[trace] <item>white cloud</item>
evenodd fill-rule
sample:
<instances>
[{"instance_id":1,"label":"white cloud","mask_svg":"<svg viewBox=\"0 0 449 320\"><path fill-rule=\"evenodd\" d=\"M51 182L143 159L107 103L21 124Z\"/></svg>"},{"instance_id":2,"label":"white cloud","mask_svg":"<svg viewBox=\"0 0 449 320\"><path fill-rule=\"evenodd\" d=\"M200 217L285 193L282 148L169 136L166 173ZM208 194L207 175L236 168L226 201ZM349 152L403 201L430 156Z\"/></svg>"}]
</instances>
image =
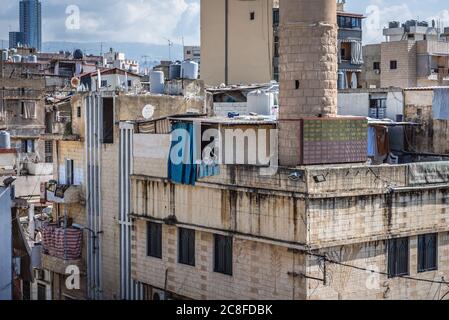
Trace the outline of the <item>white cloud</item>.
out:
<instances>
[{"instance_id":1,"label":"white cloud","mask_svg":"<svg viewBox=\"0 0 449 320\"><path fill-rule=\"evenodd\" d=\"M414 19L418 19L416 12L412 12L408 4L403 3L403 4L388 6L381 6L384 4L383 0L376 0L375 3L379 4L379 6L375 5L367 7L366 18L364 22L363 37L366 44L378 43L386 40L382 34L383 28L387 27L389 22L394 21L398 21L402 23L408 20ZM449 10L445 9L437 13L436 15L428 17L419 17L419 19L431 23L433 20L442 22L444 26L449 26Z\"/></svg>"}]
</instances>

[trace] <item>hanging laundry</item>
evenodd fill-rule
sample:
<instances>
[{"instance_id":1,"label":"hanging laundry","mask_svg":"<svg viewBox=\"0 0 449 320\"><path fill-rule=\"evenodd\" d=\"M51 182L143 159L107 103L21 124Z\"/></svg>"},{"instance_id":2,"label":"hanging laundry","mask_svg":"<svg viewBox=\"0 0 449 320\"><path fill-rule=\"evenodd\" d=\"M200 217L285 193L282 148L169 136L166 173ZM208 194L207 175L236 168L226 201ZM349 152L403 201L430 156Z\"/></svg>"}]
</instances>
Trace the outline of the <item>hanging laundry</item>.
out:
<instances>
[{"instance_id":1,"label":"hanging laundry","mask_svg":"<svg viewBox=\"0 0 449 320\"><path fill-rule=\"evenodd\" d=\"M434 95L432 108L433 112L433 119L436 120L449 120L449 89L445 88L437 88L439 89L434 89Z\"/></svg>"},{"instance_id":2,"label":"hanging laundry","mask_svg":"<svg viewBox=\"0 0 449 320\"><path fill-rule=\"evenodd\" d=\"M181 184L195 185L195 183L197 176L197 165L194 160L194 150L196 150L196 144L194 131L194 127L192 123L175 123L172 127L172 141L169 158L168 169L168 178L173 182Z\"/></svg>"},{"instance_id":3,"label":"hanging laundry","mask_svg":"<svg viewBox=\"0 0 449 320\"><path fill-rule=\"evenodd\" d=\"M370 126L368 129L368 157L375 157L377 153L377 139L376 130L374 127Z\"/></svg>"}]
</instances>

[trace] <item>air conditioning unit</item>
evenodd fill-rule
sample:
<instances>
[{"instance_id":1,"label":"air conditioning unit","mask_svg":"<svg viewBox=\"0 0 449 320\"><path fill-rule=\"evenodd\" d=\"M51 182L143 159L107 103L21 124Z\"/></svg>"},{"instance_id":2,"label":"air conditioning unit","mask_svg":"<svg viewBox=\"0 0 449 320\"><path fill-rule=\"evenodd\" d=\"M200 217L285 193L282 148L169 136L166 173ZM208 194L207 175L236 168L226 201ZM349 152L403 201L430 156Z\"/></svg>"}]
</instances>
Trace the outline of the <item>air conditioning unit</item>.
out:
<instances>
[{"instance_id":1,"label":"air conditioning unit","mask_svg":"<svg viewBox=\"0 0 449 320\"><path fill-rule=\"evenodd\" d=\"M380 70L376 69L378 70L374 70L375 74L379 75L381 73Z\"/></svg>"},{"instance_id":2,"label":"air conditioning unit","mask_svg":"<svg viewBox=\"0 0 449 320\"><path fill-rule=\"evenodd\" d=\"M35 269L34 272L34 276L36 280L45 281L45 271L40 269Z\"/></svg>"},{"instance_id":3,"label":"air conditioning unit","mask_svg":"<svg viewBox=\"0 0 449 320\"><path fill-rule=\"evenodd\" d=\"M165 291L153 288L152 293L152 300L157 300L155 301L162 300L168 300Z\"/></svg>"},{"instance_id":4,"label":"air conditioning unit","mask_svg":"<svg viewBox=\"0 0 449 320\"><path fill-rule=\"evenodd\" d=\"M35 280L40 281L46 282L50 282L50 272L45 270L38 269L34 269L34 274Z\"/></svg>"}]
</instances>

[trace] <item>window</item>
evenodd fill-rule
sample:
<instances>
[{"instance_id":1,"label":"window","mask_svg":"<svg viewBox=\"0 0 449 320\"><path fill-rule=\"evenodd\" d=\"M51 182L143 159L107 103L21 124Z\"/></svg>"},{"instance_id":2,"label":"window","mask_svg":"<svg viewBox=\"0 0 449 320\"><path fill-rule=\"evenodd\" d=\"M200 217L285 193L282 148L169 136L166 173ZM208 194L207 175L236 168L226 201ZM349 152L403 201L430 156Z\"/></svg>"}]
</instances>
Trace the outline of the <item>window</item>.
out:
<instances>
[{"instance_id":1,"label":"window","mask_svg":"<svg viewBox=\"0 0 449 320\"><path fill-rule=\"evenodd\" d=\"M32 101L22 101L21 106L21 115L23 119L36 119L36 102Z\"/></svg>"},{"instance_id":2,"label":"window","mask_svg":"<svg viewBox=\"0 0 449 320\"><path fill-rule=\"evenodd\" d=\"M384 98L370 98L370 116L371 118L380 119L385 119L387 116L387 99L386 97Z\"/></svg>"},{"instance_id":3,"label":"window","mask_svg":"<svg viewBox=\"0 0 449 320\"><path fill-rule=\"evenodd\" d=\"M22 299L25 301L30 301L31 299L31 291L30 282L26 281L22 281Z\"/></svg>"},{"instance_id":4,"label":"window","mask_svg":"<svg viewBox=\"0 0 449 320\"><path fill-rule=\"evenodd\" d=\"M388 273L390 278L392 278L400 276L404 276L409 274L409 238L399 238L397 239L392 239L388 241Z\"/></svg>"},{"instance_id":5,"label":"window","mask_svg":"<svg viewBox=\"0 0 449 320\"><path fill-rule=\"evenodd\" d=\"M22 140L21 143L21 152L24 153L34 153L35 151L35 141L33 140Z\"/></svg>"},{"instance_id":6,"label":"window","mask_svg":"<svg viewBox=\"0 0 449 320\"><path fill-rule=\"evenodd\" d=\"M127 83L128 87L132 87L132 80L128 80L128 85Z\"/></svg>"},{"instance_id":7,"label":"window","mask_svg":"<svg viewBox=\"0 0 449 320\"><path fill-rule=\"evenodd\" d=\"M81 118L81 107L77 107L77 117L80 118Z\"/></svg>"},{"instance_id":8,"label":"window","mask_svg":"<svg viewBox=\"0 0 449 320\"><path fill-rule=\"evenodd\" d=\"M186 52L187 55L190 55L191 53L190 49L189 51L188 49Z\"/></svg>"},{"instance_id":9,"label":"window","mask_svg":"<svg viewBox=\"0 0 449 320\"><path fill-rule=\"evenodd\" d=\"M396 60L392 60L391 62L390 60L390 69L392 70L396 70L397 68L397 62Z\"/></svg>"},{"instance_id":10,"label":"window","mask_svg":"<svg viewBox=\"0 0 449 320\"><path fill-rule=\"evenodd\" d=\"M195 231L187 229L181 228L179 230L179 236L178 243L179 245L178 250L178 262L186 265L195 266Z\"/></svg>"},{"instance_id":11,"label":"window","mask_svg":"<svg viewBox=\"0 0 449 320\"><path fill-rule=\"evenodd\" d=\"M45 162L48 163L53 163L53 143L54 142L46 140L48 141L45 141Z\"/></svg>"},{"instance_id":12,"label":"window","mask_svg":"<svg viewBox=\"0 0 449 320\"><path fill-rule=\"evenodd\" d=\"M65 170L66 176L66 180L65 184L70 186L74 184L74 160L68 159L66 159L66 165Z\"/></svg>"},{"instance_id":13,"label":"window","mask_svg":"<svg viewBox=\"0 0 449 320\"><path fill-rule=\"evenodd\" d=\"M255 12L250 12L250 20L255 20Z\"/></svg>"},{"instance_id":14,"label":"window","mask_svg":"<svg viewBox=\"0 0 449 320\"><path fill-rule=\"evenodd\" d=\"M378 62L374 62L373 65L373 70L380 70L380 63Z\"/></svg>"},{"instance_id":15,"label":"window","mask_svg":"<svg viewBox=\"0 0 449 320\"><path fill-rule=\"evenodd\" d=\"M103 131L102 129L103 135L103 144L113 144L114 142L114 112L113 107L114 109L113 99L111 98L104 98L103 101Z\"/></svg>"},{"instance_id":16,"label":"window","mask_svg":"<svg viewBox=\"0 0 449 320\"><path fill-rule=\"evenodd\" d=\"M438 269L437 264L437 234L429 234L423 235L418 237L418 272L422 272L433 271Z\"/></svg>"},{"instance_id":17,"label":"window","mask_svg":"<svg viewBox=\"0 0 449 320\"><path fill-rule=\"evenodd\" d=\"M108 81L106 80L101 80L101 87L104 88L108 87Z\"/></svg>"},{"instance_id":18,"label":"window","mask_svg":"<svg viewBox=\"0 0 449 320\"><path fill-rule=\"evenodd\" d=\"M46 286L40 283L38 283L37 286L37 300L47 300L46 297L46 293L47 289Z\"/></svg>"},{"instance_id":19,"label":"window","mask_svg":"<svg viewBox=\"0 0 449 320\"><path fill-rule=\"evenodd\" d=\"M215 243L214 272L221 273L232 276L233 272L233 241L232 237L223 236L219 235L214 236Z\"/></svg>"},{"instance_id":20,"label":"window","mask_svg":"<svg viewBox=\"0 0 449 320\"><path fill-rule=\"evenodd\" d=\"M337 20L339 28L352 29L361 29L362 27L362 22L361 18L355 17L342 16L338 16L338 18Z\"/></svg>"},{"instance_id":21,"label":"window","mask_svg":"<svg viewBox=\"0 0 449 320\"><path fill-rule=\"evenodd\" d=\"M155 223L149 222L147 225L147 255L151 257L162 259L162 224Z\"/></svg>"}]
</instances>

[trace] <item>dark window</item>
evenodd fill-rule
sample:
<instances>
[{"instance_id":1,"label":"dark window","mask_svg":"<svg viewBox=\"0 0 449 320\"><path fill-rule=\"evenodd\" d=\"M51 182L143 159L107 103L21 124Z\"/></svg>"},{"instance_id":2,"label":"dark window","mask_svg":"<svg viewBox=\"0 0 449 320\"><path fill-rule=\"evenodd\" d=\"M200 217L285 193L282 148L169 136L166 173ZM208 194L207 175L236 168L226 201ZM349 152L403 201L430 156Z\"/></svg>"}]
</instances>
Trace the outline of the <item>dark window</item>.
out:
<instances>
[{"instance_id":1,"label":"dark window","mask_svg":"<svg viewBox=\"0 0 449 320\"><path fill-rule=\"evenodd\" d=\"M132 87L132 80L128 80L128 87Z\"/></svg>"},{"instance_id":2,"label":"dark window","mask_svg":"<svg viewBox=\"0 0 449 320\"><path fill-rule=\"evenodd\" d=\"M47 141L49 140L45 141L45 162L48 163L52 163L53 161L53 141Z\"/></svg>"},{"instance_id":3,"label":"dark window","mask_svg":"<svg viewBox=\"0 0 449 320\"><path fill-rule=\"evenodd\" d=\"M77 107L77 117L80 118L81 118L81 107Z\"/></svg>"},{"instance_id":4,"label":"dark window","mask_svg":"<svg viewBox=\"0 0 449 320\"><path fill-rule=\"evenodd\" d=\"M28 301L31 300L31 295L30 282L26 281L23 281L22 284L22 298L24 301Z\"/></svg>"},{"instance_id":5,"label":"dark window","mask_svg":"<svg viewBox=\"0 0 449 320\"><path fill-rule=\"evenodd\" d=\"M376 70L380 70L380 63L378 62L374 62L373 65L373 69Z\"/></svg>"},{"instance_id":6,"label":"dark window","mask_svg":"<svg viewBox=\"0 0 449 320\"><path fill-rule=\"evenodd\" d=\"M352 29L361 29L362 27L362 22L361 18L353 17L342 16L338 16L337 20L339 28Z\"/></svg>"},{"instance_id":7,"label":"dark window","mask_svg":"<svg viewBox=\"0 0 449 320\"><path fill-rule=\"evenodd\" d=\"M397 62L396 60L392 60L391 62L390 60L390 69L392 70L396 70L397 68Z\"/></svg>"},{"instance_id":8,"label":"dark window","mask_svg":"<svg viewBox=\"0 0 449 320\"><path fill-rule=\"evenodd\" d=\"M429 234L423 235L418 237L418 272L424 272L437 270L437 234Z\"/></svg>"},{"instance_id":9,"label":"dark window","mask_svg":"<svg viewBox=\"0 0 449 320\"><path fill-rule=\"evenodd\" d=\"M186 52L187 55L190 55L191 53L190 49L189 51L188 49Z\"/></svg>"},{"instance_id":10,"label":"dark window","mask_svg":"<svg viewBox=\"0 0 449 320\"><path fill-rule=\"evenodd\" d=\"M66 185L73 185L74 183L74 161L70 159L66 159L66 169L65 167L66 173Z\"/></svg>"},{"instance_id":11,"label":"dark window","mask_svg":"<svg viewBox=\"0 0 449 320\"><path fill-rule=\"evenodd\" d=\"M148 256L157 258L162 259L162 224L154 223L149 222L147 225L147 254Z\"/></svg>"},{"instance_id":12,"label":"dark window","mask_svg":"<svg viewBox=\"0 0 449 320\"><path fill-rule=\"evenodd\" d=\"M47 290L45 285L38 283L37 286L37 300L47 300L46 297L46 292Z\"/></svg>"},{"instance_id":13,"label":"dark window","mask_svg":"<svg viewBox=\"0 0 449 320\"><path fill-rule=\"evenodd\" d=\"M250 12L250 20L255 20L255 12Z\"/></svg>"},{"instance_id":14,"label":"dark window","mask_svg":"<svg viewBox=\"0 0 449 320\"><path fill-rule=\"evenodd\" d=\"M388 273L390 278L401 276L409 275L409 238L400 238L398 239L392 239L388 241Z\"/></svg>"},{"instance_id":15,"label":"dark window","mask_svg":"<svg viewBox=\"0 0 449 320\"><path fill-rule=\"evenodd\" d=\"M101 87L103 88L108 87L108 83L107 80L101 80Z\"/></svg>"},{"instance_id":16,"label":"dark window","mask_svg":"<svg viewBox=\"0 0 449 320\"><path fill-rule=\"evenodd\" d=\"M179 228L179 240L178 238L179 249L178 247L179 253L178 262L182 264L190 265L191 266L195 266L195 231L189 229Z\"/></svg>"},{"instance_id":17,"label":"dark window","mask_svg":"<svg viewBox=\"0 0 449 320\"><path fill-rule=\"evenodd\" d=\"M273 24L274 26L278 26L280 21L279 18L279 10L278 8L274 8L273 11Z\"/></svg>"},{"instance_id":18,"label":"dark window","mask_svg":"<svg viewBox=\"0 0 449 320\"><path fill-rule=\"evenodd\" d=\"M233 272L233 241L232 237L223 236L219 235L215 235L214 237L215 243L215 247L214 272L221 273L232 276Z\"/></svg>"},{"instance_id":19,"label":"dark window","mask_svg":"<svg viewBox=\"0 0 449 320\"><path fill-rule=\"evenodd\" d=\"M113 99L111 98L104 98L103 101L103 143L106 144L113 144L114 142L114 120Z\"/></svg>"},{"instance_id":20,"label":"dark window","mask_svg":"<svg viewBox=\"0 0 449 320\"><path fill-rule=\"evenodd\" d=\"M34 153L35 151L35 141L33 140L22 140L21 143L21 152L24 153Z\"/></svg>"}]
</instances>

